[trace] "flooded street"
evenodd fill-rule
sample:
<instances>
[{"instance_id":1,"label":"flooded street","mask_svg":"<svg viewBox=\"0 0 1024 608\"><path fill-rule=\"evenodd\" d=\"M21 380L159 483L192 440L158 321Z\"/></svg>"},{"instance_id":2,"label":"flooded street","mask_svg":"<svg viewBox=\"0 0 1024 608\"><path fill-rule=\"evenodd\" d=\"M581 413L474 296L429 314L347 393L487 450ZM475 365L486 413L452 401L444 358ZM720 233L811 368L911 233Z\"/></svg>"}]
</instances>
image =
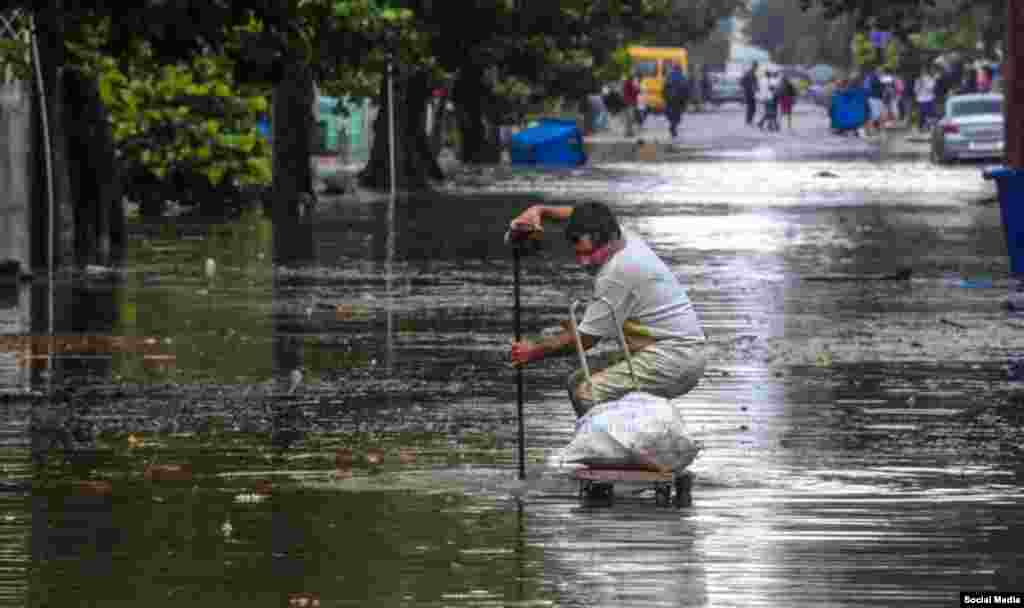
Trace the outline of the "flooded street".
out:
<instances>
[{"instance_id":1,"label":"flooded street","mask_svg":"<svg viewBox=\"0 0 1024 608\"><path fill-rule=\"evenodd\" d=\"M1024 321L1003 308L1011 283L999 211L979 163L936 168L924 158L891 156L822 132L820 110L802 109L803 135L763 134L743 126L738 107L690 117L676 148L645 148L575 170L541 171L504 167L463 172L440 193L399 198L326 199L312 222L277 230L256 214L229 225L135 224L126 266L60 277L52 294L45 279L0 291L0 455L0 604L14 606L314 606L765 606L958 606L960 590L1017 589L1024 570L1016 535L1024 532L1022 401ZM695 390L674 402L704 449L694 464L693 506L677 509L656 506L652 493L621 495L612 507L582 503L573 484L550 460L572 435L574 418L563 384L576 358L546 362L526 369L527 481L517 481L515 372L507 365L513 332L512 257L501 241L510 218L533 202L571 203L587 198L607 202L627 227L643 236L686 284L711 342L707 373ZM573 299L587 296L592 284L555 226L539 254L523 259L523 324L529 337L557 328ZM705 133L715 121L732 125L716 138ZM52 295L55 332L48 336Z\"/></svg>"}]
</instances>

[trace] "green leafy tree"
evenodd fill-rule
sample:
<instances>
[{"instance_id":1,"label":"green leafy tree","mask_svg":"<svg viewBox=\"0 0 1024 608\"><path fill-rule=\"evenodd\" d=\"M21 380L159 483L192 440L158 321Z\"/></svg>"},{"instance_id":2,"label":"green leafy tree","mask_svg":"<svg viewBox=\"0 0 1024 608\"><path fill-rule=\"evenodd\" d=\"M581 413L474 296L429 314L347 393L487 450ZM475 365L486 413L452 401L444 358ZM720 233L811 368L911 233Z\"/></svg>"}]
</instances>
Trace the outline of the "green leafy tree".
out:
<instances>
[{"instance_id":1,"label":"green leafy tree","mask_svg":"<svg viewBox=\"0 0 1024 608\"><path fill-rule=\"evenodd\" d=\"M221 0L152 0L131 4L101 0L80 2L15 0L0 2L0 11L19 10L34 17L39 39L47 101L55 126L51 133L55 162L58 225L62 228L59 251L69 252L78 238L73 232L80 223L87 225L94 213L75 207L96 204L118 206L121 196L110 191L108 201L93 204L93 196L76 192L82 185L69 183L71 172L87 180L93 174L97 184L112 183L113 176L70 166L85 164L80 158L114 157L114 149L69 155L69 138L77 137L80 149L91 137L74 135L73 117L82 114L82 109L65 105L65 98L102 106L102 99L75 92L64 95L63 75L79 70L66 44L81 39L81 24L109 18L109 30L97 49L120 62L132 58L144 41L157 65L189 64L193 58L228 53L235 62L234 84L272 87L274 121L272 218L295 218L302 193L311 191L310 151L313 80L339 83L341 88L366 89L376 83L373 61L383 53L372 51L383 46L384 32L402 21L402 12L369 0L259 0L243 4ZM202 169L212 177L230 174L230 158L226 167L212 152L218 141L212 141L209 165ZM46 185L42 165L37 172L41 207L46 208ZM234 35L255 21L259 29L241 36L236 51L232 51ZM202 142L184 139L176 144L181 148L203 150ZM85 89L97 88L87 77L66 79ZM244 129L234 142L244 148L250 143ZM122 217L123 210L115 209L108 215ZM45 226L48 220L43 216L38 225ZM45 244L45 237L33 241Z\"/></svg>"},{"instance_id":2,"label":"green leafy tree","mask_svg":"<svg viewBox=\"0 0 1024 608\"><path fill-rule=\"evenodd\" d=\"M119 158L128 175L135 178L128 191L148 204L143 211L160 212L165 198L178 199L185 203L202 202L205 214L218 213L223 200L230 197L236 186L270 185L270 145L257 132L257 120L269 110L265 91L250 87L244 91L232 81L233 63L226 55L204 54L187 62L165 65L157 63L150 45L144 41L133 42L136 52L118 61L98 49L109 34L109 20L104 20L93 26L83 26L82 35L86 42L68 42L72 58L91 77L97 79L102 100L111 113L114 125L113 132Z\"/></svg>"},{"instance_id":3,"label":"green leafy tree","mask_svg":"<svg viewBox=\"0 0 1024 608\"><path fill-rule=\"evenodd\" d=\"M879 58L879 52L873 44L869 36L863 32L859 32L854 36L853 45L853 55L855 65L862 68L871 68L877 65Z\"/></svg>"},{"instance_id":4,"label":"green leafy tree","mask_svg":"<svg viewBox=\"0 0 1024 608\"><path fill-rule=\"evenodd\" d=\"M475 0L457 3L407 0L400 5L412 11L410 29L419 34L423 50L404 55L397 84L396 105L399 175L406 187L421 187L442 176L424 133L425 104L430 100L430 90L440 82L450 81L459 129L459 157L465 162L494 162L497 158L497 126L558 99L576 103L597 89L603 78L619 76L624 65L615 56L625 43L644 38L654 39L663 25L670 22L676 43L705 36L718 22L717 3L701 1L699 18L683 3L666 0L615 0L597 3L581 0L554 3L529 0ZM360 177L364 185L383 188L387 182L388 165L386 120L387 102L382 83L382 107L370 161ZM397 42L405 48L408 39L403 37Z\"/></svg>"},{"instance_id":5,"label":"green leafy tree","mask_svg":"<svg viewBox=\"0 0 1024 608\"><path fill-rule=\"evenodd\" d=\"M866 0L801 0L802 8L823 10L826 18L843 18L851 20L862 31L873 29L891 31L898 46L895 50L890 49L886 59L890 65L894 60L892 54L898 54L898 73L911 84L924 67L931 64L938 57L950 51L957 51L963 59L994 58L1006 37L1005 0ZM980 54L977 49L978 42L984 50Z\"/></svg>"}]
</instances>

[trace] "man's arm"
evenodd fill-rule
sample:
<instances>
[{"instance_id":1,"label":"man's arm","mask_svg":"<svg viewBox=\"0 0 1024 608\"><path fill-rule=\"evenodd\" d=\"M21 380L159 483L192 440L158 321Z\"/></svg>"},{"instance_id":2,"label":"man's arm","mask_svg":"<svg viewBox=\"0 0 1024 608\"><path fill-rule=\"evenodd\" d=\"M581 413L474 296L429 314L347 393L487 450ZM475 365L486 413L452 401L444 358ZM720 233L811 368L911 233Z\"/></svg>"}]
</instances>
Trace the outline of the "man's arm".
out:
<instances>
[{"instance_id":1,"label":"man's arm","mask_svg":"<svg viewBox=\"0 0 1024 608\"><path fill-rule=\"evenodd\" d=\"M576 349L575 339L570 331L564 331L559 334L552 336L546 337L535 345L539 348L543 350L544 356L565 355L575 351ZM580 333L580 340L585 351L590 349L597 343L598 338L584 333Z\"/></svg>"},{"instance_id":2,"label":"man's arm","mask_svg":"<svg viewBox=\"0 0 1024 608\"><path fill-rule=\"evenodd\" d=\"M574 208L571 206L559 206L533 205L510 222L513 226L520 225L524 225L539 229L542 229L542 224L544 219L549 219L563 221L568 220L571 216Z\"/></svg>"},{"instance_id":3,"label":"man's arm","mask_svg":"<svg viewBox=\"0 0 1024 608\"><path fill-rule=\"evenodd\" d=\"M524 341L513 343L512 358L515 364L521 365L551 356L565 355L575 351L576 347L572 332L567 329L559 334L545 338L535 343ZM580 332L580 338L584 351L591 349L598 342L600 338Z\"/></svg>"}]
</instances>

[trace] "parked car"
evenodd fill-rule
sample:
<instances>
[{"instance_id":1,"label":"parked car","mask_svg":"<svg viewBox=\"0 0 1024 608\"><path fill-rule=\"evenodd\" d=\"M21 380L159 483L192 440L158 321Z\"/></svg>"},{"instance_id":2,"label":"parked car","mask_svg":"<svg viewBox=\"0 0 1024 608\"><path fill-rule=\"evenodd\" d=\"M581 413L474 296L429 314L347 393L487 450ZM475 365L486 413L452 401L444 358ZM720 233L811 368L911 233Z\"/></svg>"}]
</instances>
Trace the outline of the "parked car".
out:
<instances>
[{"instance_id":1,"label":"parked car","mask_svg":"<svg viewBox=\"0 0 1024 608\"><path fill-rule=\"evenodd\" d=\"M743 91L740 82L741 76L737 74L723 73L711 73L711 97L710 102L717 107L726 102L733 102L744 103Z\"/></svg>"},{"instance_id":2,"label":"parked car","mask_svg":"<svg viewBox=\"0 0 1024 608\"><path fill-rule=\"evenodd\" d=\"M931 140L931 160L940 164L963 159L1002 159L1004 152L1004 139L1003 96L999 93L956 95L946 100L944 117L933 126Z\"/></svg>"}]
</instances>

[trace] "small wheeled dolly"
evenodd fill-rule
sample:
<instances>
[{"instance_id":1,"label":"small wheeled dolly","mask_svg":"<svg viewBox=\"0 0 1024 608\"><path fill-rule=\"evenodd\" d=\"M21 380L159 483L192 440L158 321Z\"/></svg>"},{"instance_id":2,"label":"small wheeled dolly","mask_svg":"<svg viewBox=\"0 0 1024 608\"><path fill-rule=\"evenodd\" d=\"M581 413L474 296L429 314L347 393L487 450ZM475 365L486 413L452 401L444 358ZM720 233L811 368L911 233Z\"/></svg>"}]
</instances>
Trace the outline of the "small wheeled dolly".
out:
<instances>
[{"instance_id":1,"label":"small wheeled dolly","mask_svg":"<svg viewBox=\"0 0 1024 608\"><path fill-rule=\"evenodd\" d=\"M684 470L677 473L654 470L646 466L613 465L603 466L590 465L574 471L573 476L579 483L579 498L584 499L611 502L614 497L614 484L618 482L638 484L649 484L653 486L658 504L664 506L674 503L675 507L687 507L692 505L692 474ZM582 343L577 331L576 308L582 303L578 300L569 305L570 328L575 340L579 360L587 382L591 382L591 374ZM613 305L605 297L599 300L606 305L618 330L618 339L627 363L634 388L638 388L637 378L632 364L630 352Z\"/></svg>"},{"instance_id":2,"label":"small wheeled dolly","mask_svg":"<svg viewBox=\"0 0 1024 608\"><path fill-rule=\"evenodd\" d=\"M676 474L670 472L666 473L636 468L608 468L584 467L573 472L573 476L579 483L579 499L607 501L611 503L614 499L614 484L618 482L637 484L650 484L654 490L657 503L662 506L688 507L692 505L692 474L686 471Z\"/></svg>"}]
</instances>

